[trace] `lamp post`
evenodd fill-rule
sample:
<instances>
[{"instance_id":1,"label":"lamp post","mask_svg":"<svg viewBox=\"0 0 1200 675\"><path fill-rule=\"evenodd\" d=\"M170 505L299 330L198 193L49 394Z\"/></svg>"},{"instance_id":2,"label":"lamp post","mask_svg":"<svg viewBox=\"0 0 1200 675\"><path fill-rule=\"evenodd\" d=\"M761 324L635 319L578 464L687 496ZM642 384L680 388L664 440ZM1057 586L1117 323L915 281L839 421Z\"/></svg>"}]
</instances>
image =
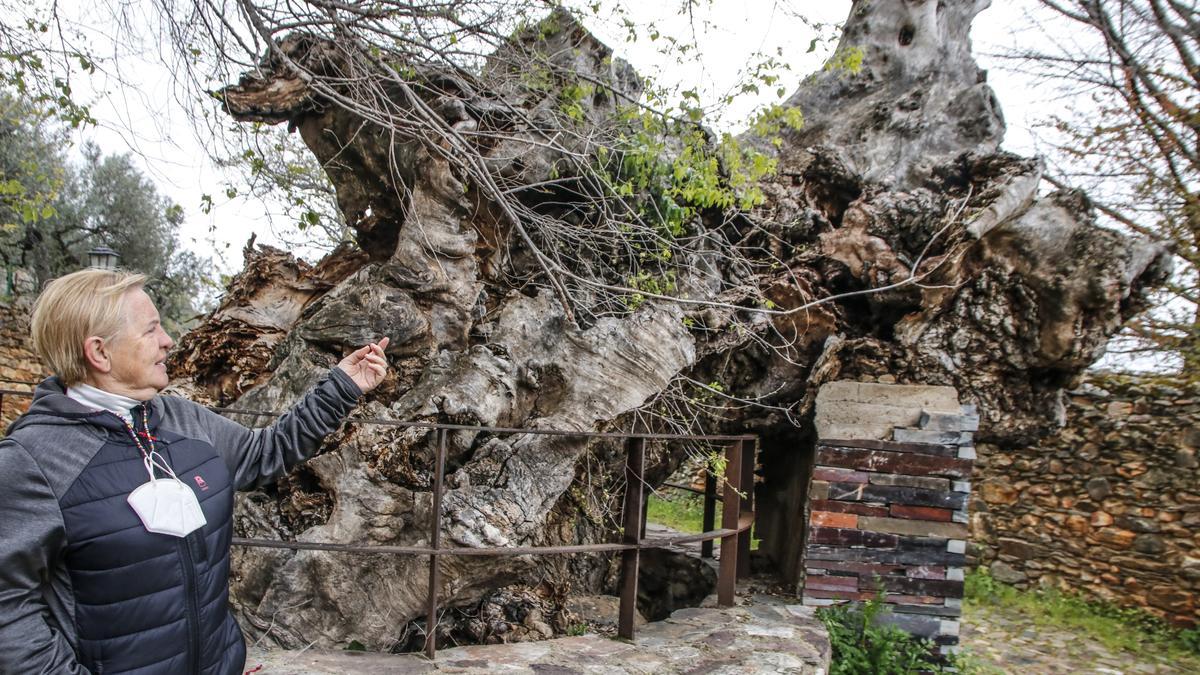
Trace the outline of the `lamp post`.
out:
<instances>
[{"instance_id":1,"label":"lamp post","mask_svg":"<svg viewBox=\"0 0 1200 675\"><path fill-rule=\"evenodd\" d=\"M88 255L89 267L104 270L111 270L116 269L118 260L120 256L116 251L106 246L98 246L88 251Z\"/></svg>"}]
</instances>

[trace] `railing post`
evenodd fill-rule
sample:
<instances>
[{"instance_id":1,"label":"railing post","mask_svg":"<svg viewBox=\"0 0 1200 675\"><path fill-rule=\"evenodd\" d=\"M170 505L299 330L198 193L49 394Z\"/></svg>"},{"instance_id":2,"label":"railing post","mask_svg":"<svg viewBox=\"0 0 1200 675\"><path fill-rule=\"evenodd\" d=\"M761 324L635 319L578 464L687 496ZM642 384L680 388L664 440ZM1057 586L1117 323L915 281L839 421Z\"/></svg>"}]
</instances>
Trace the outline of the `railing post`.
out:
<instances>
[{"instance_id":1,"label":"railing post","mask_svg":"<svg viewBox=\"0 0 1200 675\"><path fill-rule=\"evenodd\" d=\"M628 450L625 476L627 485L624 500L622 544L640 544L640 527L642 520L644 453L644 438L630 438L628 442ZM618 628L618 635L623 638L632 640L634 636L634 624L637 611L637 587L640 552L637 548L622 551L621 588Z\"/></svg>"},{"instance_id":2,"label":"railing post","mask_svg":"<svg viewBox=\"0 0 1200 675\"><path fill-rule=\"evenodd\" d=\"M724 486L722 510L722 528L735 530L739 527L741 502L738 492L742 467L742 440L731 442L726 448ZM718 579L718 604L724 607L733 606L736 584L739 534L735 533L721 538L721 542Z\"/></svg>"},{"instance_id":3,"label":"railing post","mask_svg":"<svg viewBox=\"0 0 1200 675\"><path fill-rule=\"evenodd\" d=\"M705 472L702 530L707 533L715 528L715 509L717 480L710 466ZM708 539L701 542L701 558L713 558L713 540Z\"/></svg>"},{"instance_id":4,"label":"railing post","mask_svg":"<svg viewBox=\"0 0 1200 675\"><path fill-rule=\"evenodd\" d=\"M757 439L745 441L742 448L742 459L740 481L740 488L742 493L740 507L742 513L754 513L754 498ZM737 578L747 578L750 574L751 529L739 535L739 541L737 573Z\"/></svg>"},{"instance_id":5,"label":"railing post","mask_svg":"<svg viewBox=\"0 0 1200 675\"><path fill-rule=\"evenodd\" d=\"M440 521L446 451L446 429L439 429L435 463L435 476L432 494L433 500L430 518L430 547L435 550L440 549ZM430 557L429 580L427 602L426 641L425 650L427 658L434 660L436 652L436 633L438 618L437 590L440 584L440 556L433 553Z\"/></svg>"},{"instance_id":6,"label":"railing post","mask_svg":"<svg viewBox=\"0 0 1200 675\"><path fill-rule=\"evenodd\" d=\"M646 539L648 503L650 496L650 492L644 492L641 503L641 520L639 528L639 540Z\"/></svg>"}]
</instances>

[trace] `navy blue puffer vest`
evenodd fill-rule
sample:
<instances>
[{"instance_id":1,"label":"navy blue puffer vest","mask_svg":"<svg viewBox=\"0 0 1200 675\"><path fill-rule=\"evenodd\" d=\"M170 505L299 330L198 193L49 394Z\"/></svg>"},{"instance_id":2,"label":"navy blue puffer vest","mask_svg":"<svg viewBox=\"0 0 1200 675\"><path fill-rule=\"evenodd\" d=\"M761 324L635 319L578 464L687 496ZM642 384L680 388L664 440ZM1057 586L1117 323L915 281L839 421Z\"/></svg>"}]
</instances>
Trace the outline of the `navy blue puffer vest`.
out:
<instances>
[{"instance_id":1,"label":"navy blue puffer vest","mask_svg":"<svg viewBox=\"0 0 1200 675\"><path fill-rule=\"evenodd\" d=\"M15 422L0 443L0 673L135 673L139 675L234 675L244 667L245 643L227 605L234 492L266 485L312 455L346 417L362 392L350 377L335 367L270 427L250 429L181 398L160 395L149 401L149 427L158 451L199 500L208 525L184 538L147 532L126 498L149 479L139 450L124 423L115 414L90 409L69 398L58 378L49 378L38 387L29 411Z\"/></svg>"},{"instance_id":2,"label":"navy blue puffer vest","mask_svg":"<svg viewBox=\"0 0 1200 675\"><path fill-rule=\"evenodd\" d=\"M108 431L108 439L59 501L66 533L65 564L76 596L75 625L81 664L94 673L176 673L219 674L240 673L246 656L243 637L228 608L228 576L234 490L227 467L210 444L168 431L156 432L155 419L150 422L156 448L184 483L196 493L208 524L184 538L147 532L125 498L148 479L141 453L126 428L114 415L100 414L91 421Z\"/></svg>"}]
</instances>

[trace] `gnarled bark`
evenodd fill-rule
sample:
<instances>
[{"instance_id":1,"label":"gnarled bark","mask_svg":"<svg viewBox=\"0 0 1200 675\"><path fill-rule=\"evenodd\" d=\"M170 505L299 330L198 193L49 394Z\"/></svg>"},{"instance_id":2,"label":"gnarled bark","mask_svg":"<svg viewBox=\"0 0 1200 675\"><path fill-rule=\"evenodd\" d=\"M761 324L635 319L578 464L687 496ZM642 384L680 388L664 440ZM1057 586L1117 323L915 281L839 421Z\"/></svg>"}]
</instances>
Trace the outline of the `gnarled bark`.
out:
<instances>
[{"instance_id":1,"label":"gnarled bark","mask_svg":"<svg viewBox=\"0 0 1200 675\"><path fill-rule=\"evenodd\" d=\"M752 271L693 250L689 263L710 273L680 280L680 295L715 302L707 307L655 300L577 324L538 270L537 257L488 193L469 183L439 142L404 132L403 115L435 111L448 129L490 129L498 140L474 146L491 172L518 186L542 183L572 147L542 143L563 121L552 113L563 87L535 90L515 84L502 53L470 87L456 75L424 71L420 102L394 90L397 131L357 117L303 84L289 63L330 71L346 66L319 42L290 37L258 73L224 92L228 109L235 118L290 123L326 167L365 254L336 254L313 271L272 251L248 252L247 270L205 326L184 340L172 363L181 385L206 398L266 410L286 407L345 351L386 333L397 372L364 404L366 416L485 425L586 430L628 427L640 411L660 412L674 391L715 396L687 382L721 382L724 393L757 402L705 418L710 429L746 430L764 435L763 535L769 556L786 561L788 526L782 515L804 471L799 448L817 385L838 377L889 377L897 381L954 385L986 415L985 436L1037 434L1058 424L1060 391L1101 354L1106 340L1144 301L1146 289L1162 279L1164 250L1098 228L1084 196L1065 192L1038 199L1039 164L997 151L1004 127L995 99L969 54L969 23L988 3L978 0L882 3L855 1L834 65L807 79L787 102L802 109L808 124L775 144L748 136L741 139L778 155L780 171L761 185L768 202L745 213L703 214L698 226L781 264ZM617 520L595 514L618 503L621 446L544 436L453 432L442 521L445 534L459 547L591 542L611 534ZM316 541L422 544L428 537L433 435L421 430L352 424L277 489L242 499L237 526L246 534ZM384 650L406 642L405 624L423 613L426 559L241 551L235 561L235 596L250 623L288 645L361 643ZM452 605L470 606L501 585L538 582L553 572L585 594L606 583L604 559L445 559L440 595ZM604 87L581 102L587 126L613 117L619 98L637 96L636 76L568 16L557 15L557 29L540 41L513 40L512 51L541 50ZM757 312L745 299L761 296L783 310L837 295L837 299L791 313ZM660 481L681 453L655 448L652 475Z\"/></svg>"}]
</instances>

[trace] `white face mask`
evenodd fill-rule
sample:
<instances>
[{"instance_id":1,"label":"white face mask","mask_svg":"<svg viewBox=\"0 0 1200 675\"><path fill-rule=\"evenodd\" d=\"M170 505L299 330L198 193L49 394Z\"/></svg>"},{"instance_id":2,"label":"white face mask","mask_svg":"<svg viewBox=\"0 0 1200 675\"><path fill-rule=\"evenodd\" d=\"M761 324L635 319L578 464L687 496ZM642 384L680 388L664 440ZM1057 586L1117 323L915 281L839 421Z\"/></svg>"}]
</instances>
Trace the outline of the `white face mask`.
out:
<instances>
[{"instance_id":1,"label":"white face mask","mask_svg":"<svg viewBox=\"0 0 1200 675\"><path fill-rule=\"evenodd\" d=\"M206 525L206 519L194 492L178 478L165 462L160 463L154 459L157 453L153 452L143 460L151 480L132 491L127 500L147 531L182 537ZM169 478L155 478L153 471L154 466L169 474Z\"/></svg>"}]
</instances>

